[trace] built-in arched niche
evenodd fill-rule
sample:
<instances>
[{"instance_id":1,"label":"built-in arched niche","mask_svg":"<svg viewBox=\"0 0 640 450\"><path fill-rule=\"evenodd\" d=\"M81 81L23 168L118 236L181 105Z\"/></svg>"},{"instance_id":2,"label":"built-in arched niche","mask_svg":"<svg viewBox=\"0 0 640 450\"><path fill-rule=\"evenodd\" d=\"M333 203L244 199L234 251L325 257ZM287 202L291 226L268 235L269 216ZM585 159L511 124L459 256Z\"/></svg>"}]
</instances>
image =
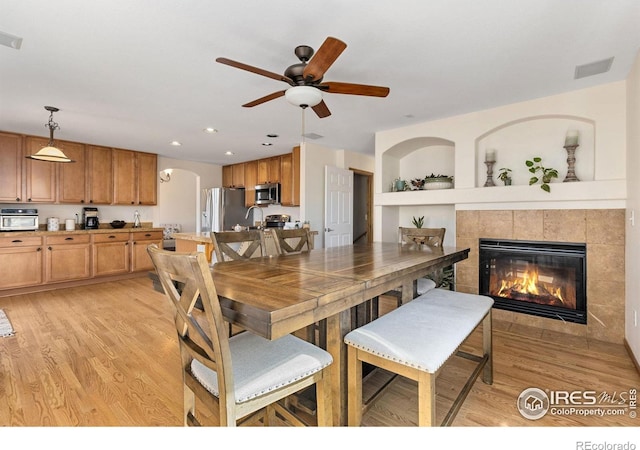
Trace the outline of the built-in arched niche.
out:
<instances>
[{"instance_id":1,"label":"built-in arched niche","mask_svg":"<svg viewBox=\"0 0 640 450\"><path fill-rule=\"evenodd\" d=\"M593 181L595 172L595 121L581 117L562 115L544 115L524 118L506 123L488 131L476 139L476 187L483 187L487 181L487 165L485 161L488 153L495 155L493 169L493 180L496 186L500 186L504 183L498 179L500 168L511 168L512 185L527 185L532 176L525 162L535 157L542 158L541 166L557 169L559 176L553 182L563 182L568 172L568 153L564 146L568 133L577 132L579 145L575 152L575 173L580 181Z\"/></svg>"},{"instance_id":2,"label":"built-in arched niche","mask_svg":"<svg viewBox=\"0 0 640 450\"><path fill-rule=\"evenodd\" d=\"M408 183L414 178L424 178L432 173L453 176L455 172L455 143L449 140L436 137L418 137L403 141L389 148L382 156L382 192L392 192L395 179L400 178Z\"/></svg>"}]
</instances>

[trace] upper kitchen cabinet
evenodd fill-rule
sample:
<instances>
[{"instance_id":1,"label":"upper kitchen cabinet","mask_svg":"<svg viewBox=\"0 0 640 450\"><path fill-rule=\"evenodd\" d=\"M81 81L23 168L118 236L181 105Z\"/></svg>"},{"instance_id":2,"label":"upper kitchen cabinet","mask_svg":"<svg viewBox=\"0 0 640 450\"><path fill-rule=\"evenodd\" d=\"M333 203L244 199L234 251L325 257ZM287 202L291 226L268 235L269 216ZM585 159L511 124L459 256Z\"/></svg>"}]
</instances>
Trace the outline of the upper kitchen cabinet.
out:
<instances>
[{"instance_id":1,"label":"upper kitchen cabinet","mask_svg":"<svg viewBox=\"0 0 640 450\"><path fill-rule=\"evenodd\" d=\"M113 149L114 191L113 204L128 205L153 205L157 204L157 155L148 153L136 152L127 150Z\"/></svg>"},{"instance_id":2,"label":"upper kitchen cabinet","mask_svg":"<svg viewBox=\"0 0 640 450\"><path fill-rule=\"evenodd\" d=\"M258 183L257 182L257 177L258 161L250 161L244 164L245 168L244 172L245 184L245 206L248 207L255 205L255 187Z\"/></svg>"},{"instance_id":3,"label":"upper kitchen cabinet","mask_svg":"<svg viewBox=\"0 0 640 450\"><path fill-rule=\"evenodd\" d=\"M58 143L65 154L75 162L62 164L57 164L58 174L57 191L57 201L60 203L86 203L88 198L87 191L86 157L84 144L58 141Z\"/></svg>"},{"instance_id":4,"label":"upper kitchen cabinet","mask_svg":"<svg viewBox=\"0 0 640 450\"><path fill-rule=\"evenodd\" d=\"M223 187L245 187L245 163L240 163L231 165L223 166L222 171L222 181Z\"/></svg>"},{"instance_id":5,"label":"upper kitchen cabinet","mask_svg":"<svg viewBox=\"0 0 640 450\"><path fill-rule=\"evenodd\" d=\"M295 147L291 154L285 154L280 156L281 178L280 176L281 190L281 204L285 206L300 206L300 147Z\"/></svg>"},{"instance_id":6,"label":"upper kitchen cabinet","mask_svg":"<svg viewBox=\"0 0 640 450\"><path fill-rule=\"evenodd\" d=\"M23 201L24 196L22 188L22 169L25 159L23 153L23 139L20 135L5 133L0 133L0 202L19 202Z\"/></svg>"},{"instance_id":7,"label":"upper kitchen cabinet","mask_svg":"<svg viewBox=\"0 0 640 450\"><path fill-rule=\"evenodd\" d=\"M103 147L91 145L86 145L87 174L87 180L88 202L91 204L111 204L113 201L114 185L112 149L107 147Z\"/></svg>"},{"instance_id":8,"label":"upper kitchen cabinet","mask_svg":"<svg viewBox=\"0 0 640 450\"><path fill-rule=\"evenodd\" d=\"M281 179L281 166L280 156L258 160L258 175L257 184L280 183Z\"/></svg>"},{"instance_id":9,"label":"upper kitchen cabinet","mask_svg":"<svg viewBox=\"0 0 640 450\"><path fill-rule=\"evenodd\" d=\"M25 202L52 203L56 202L56 187L57 179L56 175L57 163L45 161L34 160L25 158ZM26 141L25 150L27 155L34 154L44 147L48 146L49 140L45 138L27 136Z\"/></svg>"}]
</instances>

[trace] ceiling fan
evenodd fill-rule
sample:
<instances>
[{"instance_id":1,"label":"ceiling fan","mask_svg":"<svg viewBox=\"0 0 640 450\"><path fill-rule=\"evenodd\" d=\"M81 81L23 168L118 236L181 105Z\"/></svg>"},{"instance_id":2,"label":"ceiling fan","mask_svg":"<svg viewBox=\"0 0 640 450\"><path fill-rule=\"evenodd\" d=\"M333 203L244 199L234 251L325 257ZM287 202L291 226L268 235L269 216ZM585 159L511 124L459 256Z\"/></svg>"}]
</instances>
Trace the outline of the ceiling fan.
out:
<instances>
[{"instance_id":1,"label":"ceiling fan","mask_svg":"<svg viewBox=\"0 0 640 450\"><path fill-rule=\"evenodd\" d=\"M340 40L332 37L328 37L314 55L314 49L305 45L301 45L295 48L294 53L301 62L289 66L282 75L222 57L216 58L217 62L287 83L291 86L287 89L277 91L243 105L243 107L252 107L285 96L290 103L303 108L311 107L319 118L328 117L331 113L323 99L322 92L379 97L386 97L389 93L389 88L385 87L339 82L323 82L324 74L346 48L346 44Z\"/></svg>"}]
</instances>

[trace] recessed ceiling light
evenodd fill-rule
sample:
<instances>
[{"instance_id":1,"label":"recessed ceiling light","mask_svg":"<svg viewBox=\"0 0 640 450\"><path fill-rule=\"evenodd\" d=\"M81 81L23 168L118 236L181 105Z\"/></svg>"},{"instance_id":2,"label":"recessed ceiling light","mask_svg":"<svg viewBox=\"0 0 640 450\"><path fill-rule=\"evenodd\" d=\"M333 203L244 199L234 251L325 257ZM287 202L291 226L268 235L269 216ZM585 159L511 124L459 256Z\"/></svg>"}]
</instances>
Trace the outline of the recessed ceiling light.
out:
<instances>
[{"instance_id":1,"label":"recessed ceiling light","mask_svg":"<svg viewBox=\"0 0 640 450\"><path fill-rule=\"evenodd\" d=\"M230 151L226 151L225 154L226 155L234 155L234 153Z\"/></svg>"},{"instance_id":2,"label":"recessed ceiling light","mask_svg":"<svg viewBox=\"0 0 640 450\"><path fill-rule=\"evenodd\" d=\"M214 134L218 132L218 130L214 128L210 127L208 127L203 130L203 131L210 134Z\"/></svg>"},{"instance_id":3,"label":"recessed ceiling light","mask_svg":"<svg viewBox=\"0 0 640 450\"><path fill-rule=\"evenodd\" d=\"M179 141L175 141L175 140L170 142L170 145L175 146L180 146L182 145Z\"/></svg>"},{"instance_id":4,"label":"recessed ceiling light","mask_svg":"<svg viewBox=\"0 0 640 450\"><path fill-rule=\"evenodd\" d=\"M276 134L267 134L267 137L272 138L276 138L279 136Z\"/></svg>"},{"instance_id":5,"label":"recessed ceiling light","mask_svg":"<svg viewBox=\"0 0 640 450\"><path fill-rule=\"evenodd\" d=\"M274 144L267 142L263 142L262 145L265 146L270 146Z\"/></svg>"}]
</instances>

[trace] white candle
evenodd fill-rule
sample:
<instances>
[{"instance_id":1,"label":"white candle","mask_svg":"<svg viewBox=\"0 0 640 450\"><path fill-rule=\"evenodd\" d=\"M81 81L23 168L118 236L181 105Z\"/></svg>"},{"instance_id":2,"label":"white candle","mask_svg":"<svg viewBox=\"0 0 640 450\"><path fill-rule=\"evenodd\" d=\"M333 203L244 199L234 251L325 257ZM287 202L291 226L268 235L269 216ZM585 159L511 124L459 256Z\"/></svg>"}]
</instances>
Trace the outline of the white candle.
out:
<instances>
[{"instance_id":1,"label":"white candle","mask_svg":"<svg viewBox=\"0 0 640 450\"><path fill-rule=\"evenodd\" d=\"M495 149L487 149L485 153L485 161L496 161L496 153Z\"/></svg>"},{"instance_id":2,"label":"white candle","mask_svg":"<svg viewBox=\"0 0 640 450\"><path fill-rule=\"evenodd\" d=\"M578 145L579 139L579 134L578 130L569 130L566 135L565 142L565 146L574 146Z\"/></svg>"}]
</instances>

